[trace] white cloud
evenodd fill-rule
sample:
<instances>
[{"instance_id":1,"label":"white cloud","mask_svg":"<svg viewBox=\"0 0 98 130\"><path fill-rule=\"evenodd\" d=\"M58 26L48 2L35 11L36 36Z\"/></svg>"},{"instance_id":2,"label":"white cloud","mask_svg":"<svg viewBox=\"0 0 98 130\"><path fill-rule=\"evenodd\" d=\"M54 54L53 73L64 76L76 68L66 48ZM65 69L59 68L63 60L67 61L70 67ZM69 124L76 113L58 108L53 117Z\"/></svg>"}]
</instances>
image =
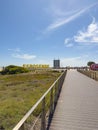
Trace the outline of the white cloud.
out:
<instances>
[{"instance_id":1,"label":"white cloud","mask_svg":"<svg viewBox=\"0 0 98 130\"><path fill-rule=\"evenodd\" d=\"M61 65L62 67L69 66L86 66L88 61L89 61L88 57L90 56L86 55L81 55L83 56L73 57L65 58L61 59Z\"/></svg>"},{"instance_id":2,"label":"white cloud","mask_svg":"<svg viewBox=\"0 0 98 130\"><path fill-rule=\"evenodd\" d=\"M69 58L65 58L61 59L61 65L66 66L74 66L78 63L76 62L80 63L78 62L80 59L80 57L73 57Z\"/></svg>"},{"instance_id":3,"label":"white cloud","mask_svg":"<svg viewBox=\"0 0 98 130\"><path fill-rule=\"evenodd\" d=\"M62 68L63 67L68 66L73 66L71 67L78 66L86 66L88 61L95 61L93 62L98 63L97 52L95 53L91 52L93 53L87 53L74 57L70 57L62 58L60 59L61 63Z\"/></svg>"},{"instance_id":4,"label":"white cloud","mask_svg":"<svg viewBox=\"0 0 98 130\"><path fill-rule=\"evenodd\" d=\"M70 42L70 38L66 38L64 42L64 44L68 44Z\"/></svg>"},{"instance_id":5,"label":"white cloud","mask_svg":"<svg viewBox=\"0 0 98 130\"><path fill-rule=\"evenodd\" d=\"M72 15L70 15L70 12L69 15L65 18L65 16L63 16L65 14L61 12L58 10L59 17L55 19L55 21L47 27L46 31L50 31L59 27L62 26L76 19L77 18L82 15L83 13L87 12L91 8L94 7L97 3L93 4L81 10L74 13L73 13L71 11ZM63 17L61 17L62 15ZM67 13L68 14L68 12ZM65 13L66 14L66 13Z\"/></svg>"},{"instance_id":6,"label":"white cloud","mask_svg":"<svg viewBox=\"0 0 98 130\"><path fill-rule=\"evenodd\" d=\"M22 59L29 60L37 58L36 57L36 55L29 54L25 53L21 53L23 52L20 48L16 48L14 49L8 49L9 52L10 50L12 54L11 55L12 57Z\"/></svg>"},{"instance_id":7,"label":"white cloud","mask_svg":"<svg viewBox=\"0 0 98 130\"><path fill-rule=\"evenodd\" d=\"M13 49L8 49L8 51L19 52L21 51L20 48L17 48Z\"/></svg>"},{"instance_id":8,"label":"white cloud","mask_svg":"<svg viewBox=\"0 0 98 130\"><path fill-rule=\"evenodd\" d=\"M96 20L94 18L92 23L88 25L87 29L85 29L85 31L80 30L82 31L78 31L78 34L75 36L74 37L75 42L84 43L98 43L98 23L94 21Z\"/></svg>"},{"instance_id":9,"label":"white cloud","mask_svg":"<svg viewBox=\"0 0 98 130\"><path fill-rule=\"evenodd\" d=\"M72 47L73 46L73 42L76 42L80 44L78 45L98 45L98 24L95 20L95 19L94 17L92 23L89 24L86 29L80 30L76 33L78 34L76 35L71 38L66 38L64 42L65 46L68 47Z\"/></svg>"},{"instance_id":10,"label":"white cloud","mask_svg":"<svg viewBox=\"0 0 98 130\"><path fill-rule=\"evenodd\" d=\"M74 44L70 43L65 46L67 47L73 47L73 45Z\"/></svg>"},{"instance_id":11,"label":"white cloud","mask_svg":"<svg viewBox=\"0 0 98 130\"><path fill-rule=\"evenodd\" d=\"M13 54L12 56L15 58L23 59L28 60L35 59L37 57L35 55L25 54Z\"/></svg>"},{"instance_id":12,"label":"white cloud","mask_svg":"<svg viewBox=\"0 0 98 130\"><path fill-rule=\"evenodd\" d=\"M71 43L72 39L68 38L66 38L64 42L65 46L68 47L72 47L74 45Z\"/></svg>"}]
</instances>

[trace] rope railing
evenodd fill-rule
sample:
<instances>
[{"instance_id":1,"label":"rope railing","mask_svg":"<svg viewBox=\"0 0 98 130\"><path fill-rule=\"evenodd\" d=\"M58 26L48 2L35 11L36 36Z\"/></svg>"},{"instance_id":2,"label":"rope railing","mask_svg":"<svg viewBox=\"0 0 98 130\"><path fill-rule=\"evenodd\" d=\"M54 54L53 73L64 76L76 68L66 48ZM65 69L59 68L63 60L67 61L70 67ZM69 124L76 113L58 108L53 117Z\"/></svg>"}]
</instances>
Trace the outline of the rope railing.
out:
<instances>
[{"instance_id":1,"label":"rope railing","mask_svg":"<svg viewBox=\"0 0 98 130\"><path fill-rule=\"evenodd\" d=\"M49 125L51 121L51 119L53 115L57 102L58 98L60 94L61 89L66 75L67 70L63 72L59 77L46 92L37 102L26 114L13 129L14 130L47 130L49 127Z\"/></svg>"}]
</instances>

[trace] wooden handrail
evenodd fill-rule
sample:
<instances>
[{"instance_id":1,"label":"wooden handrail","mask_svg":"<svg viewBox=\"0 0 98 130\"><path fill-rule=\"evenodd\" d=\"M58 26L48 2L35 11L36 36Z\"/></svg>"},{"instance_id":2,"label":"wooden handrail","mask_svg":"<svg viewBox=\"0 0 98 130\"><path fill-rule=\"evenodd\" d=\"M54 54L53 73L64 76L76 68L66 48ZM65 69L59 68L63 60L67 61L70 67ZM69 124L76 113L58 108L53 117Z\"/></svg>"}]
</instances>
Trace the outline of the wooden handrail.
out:
<instances>
[{"instance_id":1,"label":"wooden handrail","mask_svg":"<svg viewBox=\"0 0 98 130\"><path fill-rule=\"evenodd\" d=\"M82 70L76 70L79 72L95 80L98 80L97 77L97 75L96 71L92 71L84 70L80 69Z\"/></svg>"},{"instance_id":2,"label":"wooden handrail","mask_svg":"<svg viewBox=\"0 0 98 130\"><path fill-rule=\"evenodd\" d=\"M64 71L58 78L51 86L43 95L37 102L26 114L19 122L13 129L14 130L22 130L20 129L25 130L24 125L25 122L28 118L33 112L42 101L43 103L42 104L46 103L45 102L45 98L50 91L54 91L51 89L53 89L55 85L58 81L61 82L61 86L63 82L66 74L66 71ZM42 108L43 110L42 110L44 114L44 109L45 108ZM43 127L42 124L41 127ZM60 84L59 83L59 85L60 85ZM59 87L58 86L58 88L59 88ZM57 95L56 94L56 96L57 96ZM52 100L52 102L53 102L53 101ZM53 106L53 105L52 104L52 106ZM52 108L51 107L51 109L52 109ZM42 122L43 122L43 121L42 120Z\"/></svg>"}]
</instances>

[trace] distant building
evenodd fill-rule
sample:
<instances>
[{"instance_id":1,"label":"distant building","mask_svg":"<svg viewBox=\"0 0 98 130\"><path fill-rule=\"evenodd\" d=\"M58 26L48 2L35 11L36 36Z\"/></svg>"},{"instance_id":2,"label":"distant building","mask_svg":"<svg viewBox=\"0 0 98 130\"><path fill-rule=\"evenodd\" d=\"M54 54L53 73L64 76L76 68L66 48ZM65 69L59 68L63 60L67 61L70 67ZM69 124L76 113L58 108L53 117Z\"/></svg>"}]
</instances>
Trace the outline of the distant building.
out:
<instances>
[{"instance_id":1,"label":"distant building","mask_svg":"<svg viewBox=\"0 0 98 130\"><path fill-rule=\"evenodd\" d=\"M53 68L56 69L60 68L60 60L53 60Z\"/></svg>"},{"instance_id":2,"label":"distant building","mask_svg":"<svg viewBox=\"0 0 98 130\"><path fill-rule=\"evenodd\" d=\"M24 69L25 68L38 69L45 69L49 68L49 65L47 64L23 64Z\"/></svg>"}]
</instances>

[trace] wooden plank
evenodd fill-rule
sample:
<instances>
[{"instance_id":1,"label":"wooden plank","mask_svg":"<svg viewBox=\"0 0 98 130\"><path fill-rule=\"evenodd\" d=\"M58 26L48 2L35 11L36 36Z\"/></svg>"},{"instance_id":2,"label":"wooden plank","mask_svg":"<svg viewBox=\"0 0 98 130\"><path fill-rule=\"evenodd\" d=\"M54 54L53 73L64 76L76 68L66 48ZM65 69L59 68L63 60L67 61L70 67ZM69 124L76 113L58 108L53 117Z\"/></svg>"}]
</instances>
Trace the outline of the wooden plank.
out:
<instances>
[{"instance_id":1,"label":"wooden plank","mask_svg":"<svg viewBox=\"0 0 98 130\"><path fill-rule=\"evenodd\" d=\"M57 105L49 130L98 130L98 82L76 71L71 70L67 72L67 74L66 79L63 85L59 99Z\"/></svg>"}]
</instances>

